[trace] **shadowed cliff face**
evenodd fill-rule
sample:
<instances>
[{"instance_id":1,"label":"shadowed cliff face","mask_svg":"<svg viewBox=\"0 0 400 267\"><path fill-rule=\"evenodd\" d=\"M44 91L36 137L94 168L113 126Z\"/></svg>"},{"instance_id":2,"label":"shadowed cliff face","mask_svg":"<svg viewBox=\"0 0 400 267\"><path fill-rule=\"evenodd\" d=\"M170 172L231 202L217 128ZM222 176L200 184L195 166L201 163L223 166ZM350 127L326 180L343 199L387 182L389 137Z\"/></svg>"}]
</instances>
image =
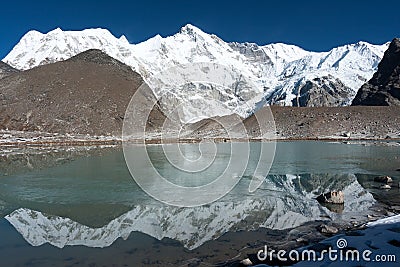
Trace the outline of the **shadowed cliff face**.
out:
<instances>
[{"instance_id":1,"label":"shadowed cliff face","mask_svg":"<svg viewBox=\"0 0 400 267\"><path fill-rule=\"evenodd\" d=\"M347 104L349 100L354 94L352 89L344 85L340 80L328 75L324 77L320 78L315 78L311 81L307 81L304 85L297 89L297 97L292 100L292 105L301 107L338 106L343 106Z\"/></svg>"},{"instance_id":2,"label":"shadowed cliff face","mask_svg":"<svg viewBox=\"0 0 400 267\"><path fill-rule=\"evenodd\" d=\"M126 108L132 96L143 83L142 78L128 66L98 50L88 50L68 60L38 67L11 75L0 79L0 129L38 131L76 134L107 135L120 135ZM159 118L162 122L165 115L155 106L149 118L152 122L152 127L157 128ZM150 91L139 105L147 106L154 102L154 95ZM145 114L135 114L140 116Z\"/></svg>"},{"instance_id":3,"label":"shadowed cliff face","mask_svg":"<svg viewBox=\"0 0 400 267\"><path fill-rule=\"evenodd\" d=\"M400 105L400 38L395 38L391 43L382 60L378 66L378 70L371 79L361 87L351 105L380 105L385 106Z\"/></svg>"},{"instance_id":4,"label":"shadowed cliff face","mask_svg":"<svg viewBox=\"0 0 400 267\"><path fill-rule=\"evenodd\" d=\"M344 84L341 80L336 78L331 75L325 75L327 76L318 77L311 79L302 79L294 85L291 93L295 96L291 101L291 106L302 107L319 107L342 106L348 105L356 93L349 87ZM283 104L282 100L286 98L286 95L283 89L275 92L269 97L272 103Z\"/></svg>"}]
</instances>

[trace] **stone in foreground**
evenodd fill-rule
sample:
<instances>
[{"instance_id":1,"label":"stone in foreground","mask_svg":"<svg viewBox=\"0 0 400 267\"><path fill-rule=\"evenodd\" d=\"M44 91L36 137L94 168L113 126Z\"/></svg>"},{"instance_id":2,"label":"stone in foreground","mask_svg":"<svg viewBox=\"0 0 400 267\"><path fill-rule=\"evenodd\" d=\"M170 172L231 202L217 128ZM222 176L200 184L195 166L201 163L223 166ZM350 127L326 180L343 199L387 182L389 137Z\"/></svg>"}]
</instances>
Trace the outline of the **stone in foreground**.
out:
<instances>
[{"instance_id":1,"label":"stone in foreground","mask_svg":"<svg viewBox=\"0 0 400 267\"><path fill-rule=\"evenodd\" d=\"M344 204L344 193L341 191L332 191L330 192L324 193L317 197L317 201L321 203L340 204Z\"/></svg>"},{"instance_id":2,"label":"stone in foreground","mask_svg":"<svg viewBox=\"0 0 400 267\"><path fill-rule=\"evenodd\" d=\"M338 229L337 228L333 226L330 226L323 224L319 226L318 229L321 233L326 234L336 234L338 233Z\"/></svg>"},{"instance_id":3,"label":"stone in foreground","mask_svg":"<svg viewBox=\"0 0 400 267\"><path fill-rule=\"evenodd\" d=\"M386 183L386 184L388 183L392 183L393 181L393 179L391 177L387 176L377 176L379 177L375 177L374 180L375 182Z\"/></svg>"}]
</instances>

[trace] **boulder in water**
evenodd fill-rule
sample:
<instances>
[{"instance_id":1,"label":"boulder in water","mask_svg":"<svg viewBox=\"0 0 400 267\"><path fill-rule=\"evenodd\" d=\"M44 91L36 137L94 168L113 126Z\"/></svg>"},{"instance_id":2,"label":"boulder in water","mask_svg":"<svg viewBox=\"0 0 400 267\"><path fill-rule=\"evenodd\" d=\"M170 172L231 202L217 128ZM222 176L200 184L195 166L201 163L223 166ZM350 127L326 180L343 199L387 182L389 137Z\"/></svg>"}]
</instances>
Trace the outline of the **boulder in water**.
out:
<instances>
[{"instance_id":1,"label":"boulder in water","mask_svg":"<svg viewBox=\"0 0 400 267\"><path fill-rule=\"evenodd\" d=\"M324 193L318 196L317 199L320 203L340 204L342 204L344 203L344 193L341 191L333 191L325 193Z\"/></svg>"}]
</instances>

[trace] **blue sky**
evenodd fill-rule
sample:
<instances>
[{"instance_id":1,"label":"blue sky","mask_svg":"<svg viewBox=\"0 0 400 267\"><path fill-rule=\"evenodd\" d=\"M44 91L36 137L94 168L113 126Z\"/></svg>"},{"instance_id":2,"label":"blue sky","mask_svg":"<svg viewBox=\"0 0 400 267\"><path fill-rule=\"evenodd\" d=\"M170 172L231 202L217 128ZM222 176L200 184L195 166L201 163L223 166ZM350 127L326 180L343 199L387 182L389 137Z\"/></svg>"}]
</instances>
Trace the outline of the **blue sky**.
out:
<instances>
[{"instance_id":1,"label":"blue sky","mask_svg":"<svg viewBox=\"0 0 400 267\"><path fill-rule=\"evenodd\" d=\"M114 0L110 1L79 1L75 0L67 1L19 1L3 1L1 5L0 28L1 45L0 50L0 58L4 57L27 31L33 29L45 32L59 27L65 30L78 30L86 28L100 27L109 29L116 37L124 33L131 43L136 43L158 34L165 36L176 33L182 25L190 23L207 32L216 34L226 41L254 42L262 45L273 42L284 42L298 45L308 50L325 51L339 45L356 42L360 40L376 43L382 43L390 40L395 37L400 37L400 1L336 0L330 1L289 1L285 0L275 1L220 1L216 0L190 1L157 0L125 1Z\"/></svg>"}]
</instances>

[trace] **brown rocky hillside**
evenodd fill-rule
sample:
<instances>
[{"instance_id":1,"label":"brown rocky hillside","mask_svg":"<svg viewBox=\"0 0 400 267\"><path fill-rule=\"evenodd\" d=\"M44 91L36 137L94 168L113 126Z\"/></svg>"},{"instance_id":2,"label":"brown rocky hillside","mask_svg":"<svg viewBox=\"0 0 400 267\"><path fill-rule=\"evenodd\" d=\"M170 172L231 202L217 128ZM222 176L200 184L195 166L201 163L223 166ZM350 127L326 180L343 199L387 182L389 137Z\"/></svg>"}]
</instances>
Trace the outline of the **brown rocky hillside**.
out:
<instances>
[{"instance_id":1,"label":"brown rocky hillside","mask_svg":"<svg viewBox=\"0 0 400 267\"><path fill-rule=\"evenodd\" d=\"M67 60L38 67L26 71L14 73L0 80L0 129L65 133L73 134L108 135L120 136L126 108L132 96L143 82L142 78L128 66L98 50L89 50ZM151 112L148 125L149 129L156 129L164 120L164 115L156 105ZM154 95L150 91L143 99L141 105L148 106L153 100ZM143 114L135 114L139 117Z\"/></svg>"}]
</instances>

